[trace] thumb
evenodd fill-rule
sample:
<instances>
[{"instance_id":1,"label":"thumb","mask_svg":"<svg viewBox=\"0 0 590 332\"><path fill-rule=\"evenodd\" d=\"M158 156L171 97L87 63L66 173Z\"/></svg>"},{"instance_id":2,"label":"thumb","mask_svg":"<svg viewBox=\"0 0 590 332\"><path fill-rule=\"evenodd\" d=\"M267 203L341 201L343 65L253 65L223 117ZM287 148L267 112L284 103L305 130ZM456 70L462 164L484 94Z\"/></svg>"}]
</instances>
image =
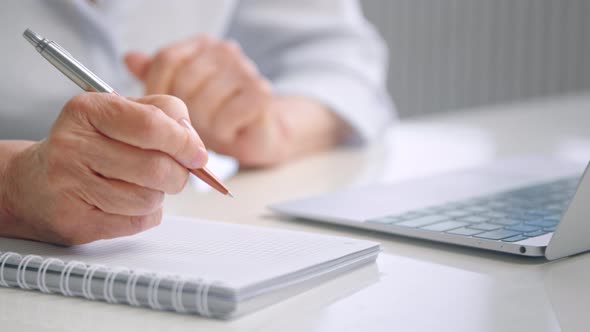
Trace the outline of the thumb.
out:
<instances>
[{"instance_id":1,"label":"thumb","mask_svg":"<svg viewBox=\"0 0 590 332\"><path fill-rule=\"evenodd\" d=\"M136 51L132 51L127 53L124 57L124 61L128 69L134 77L135 76L138 80L144 81L146 77L151 63L151 57L141 52Z\"/></svg>"}]
</instances>

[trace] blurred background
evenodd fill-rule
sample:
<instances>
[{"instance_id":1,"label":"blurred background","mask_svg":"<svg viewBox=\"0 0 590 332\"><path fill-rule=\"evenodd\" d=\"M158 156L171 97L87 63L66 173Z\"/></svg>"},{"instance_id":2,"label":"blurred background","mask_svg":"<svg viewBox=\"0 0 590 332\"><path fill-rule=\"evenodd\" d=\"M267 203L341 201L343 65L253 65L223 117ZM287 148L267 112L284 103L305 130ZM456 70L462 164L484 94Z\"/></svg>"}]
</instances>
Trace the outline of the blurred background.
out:
<instances>
[{"instance_id":1,"label":"blurred background","mask_svg":"<svg viewBox=\"0 0 590 332\"><path fill-rule=\"evenodd\" d=\"M389 88L402 118L427 113L515 101L536 97L557 95L590 89L590 1L585 0L362 0L365 14L378 28L390 47Z\"/></svg>"}]
</instances>

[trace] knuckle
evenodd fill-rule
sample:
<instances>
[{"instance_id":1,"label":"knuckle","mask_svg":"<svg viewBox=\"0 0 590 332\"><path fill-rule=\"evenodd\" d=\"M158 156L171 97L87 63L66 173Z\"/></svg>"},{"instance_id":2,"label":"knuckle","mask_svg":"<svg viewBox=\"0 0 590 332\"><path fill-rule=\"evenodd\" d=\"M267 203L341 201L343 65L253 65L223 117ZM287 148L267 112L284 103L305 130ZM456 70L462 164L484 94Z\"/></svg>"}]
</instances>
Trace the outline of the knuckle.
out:
<instances>
[{"instance_id":1,"label":"knuckle","mask_svg":"<svg viewBox=\"0 0 590 332\"><path fill-rule=\"evenodd\" d=\"M186 155L186 153L190 151L194 148L195 144L193 140L192 136L188 130L183 130L182 132L183 134L178 137L178 143L176 147L173 151L174 151L173 155L177 156L181 156Z\"/></svg>"},{"instance_id":2,"label":"knuckle","mask_svg":"<svg viewBox=\"0 0 590 332\"><path fill-rule=\"evenodd\" d=\"M243 57L237 61L237 69L241 75L242 75L244 80L251 79L260 79L260 76L259 71L256 65L252 60L248 58Z\"/></svg>"},{"instance_id":3,"label":"knuckle","mask_svg":"<svg viewBox=\"0 0 590 332\"><path fill-rule=\"evenodd\" d=\"M234 41L224 41L219 44L220 49L224 52L231 55L237 55L241 53L241 49L239 45L239 44Z\"/></svg>"},{"instance_id":4,"label":"knuckle","mask_svg":"<svg viewBox=\"0 0 590 332\"><path fill-rule=\"evenodd\" d=\"M161 107L165 109L171 110L175 110L179 109L183 111L184 112L188 113L188 110L186 105L183 100L175 96L169 95L163 95L161 96L157 97L162 99L158 102L161 102Z\"/></svg>"},{"instance_id":5,"label":"knuckle","mask_svg":"<svg viewBox=\"0 0 590 332\"><path fill-rule=\"evenodd\" d=\"M220 143L228 145L234 141L235 132L234 130L226 129L218 127L218 136L217 138Z\"/></svg>"},{"instance_id":6,"label":"knuckle","mask_svg":"<svg viewBox=\"0 0 590 332\"><path fill-rule=\"evenodd\" d=\"M242 97L247 101L247 105L250 105L249 109L254 108L259 108L263 106L272 96L272 90L269 83L265 79L253 78L248 80L245 84L246 88L243 93Z\"/></svg>"},{"instance_id":7,"label":"knuckle","mask_svg":"<svg viewBox=\"0 0 590 332\"><path fill-rule=\"evenodd\" d=\"M84 117L88 117L89 113L92 109L90 106L92 102L91 100L92 98L90 93L83 93L73 97L67 101L63 108L62 113L65 116L70 119L79 120Z\"/></svg>"},{"instance_id":8,"label":"knuckle","mask_svg":"<svg viewBox=\"0 0 590 332\"><path fill-rule=\"evenodd\" d=\"M150 214L145 216L145 222L144 229L149 228L160 225L162 221L163 215L163 208L160 208Z\"/></svg>"},{"instance_id":9,"label":"knuckle","mask_svg":"<svg viewBox=\"0 0 590 332\"><path fill-rule=\"evenodd\" d=\"M151 190L144 190L141 194L141 199L146 212L149 213L161 208L164 201L164 193L159 191Z\"/></svg>"},{"instance_id":10,"label":"knuckle","mask_svg":"<svg viewBox=\"0 0 590 332\"><path fill-rule=\"evenodd\" d=\"M148 229L161 223L162 215L161 209L155 213L150 215L140 216L133 216L129 217L129 224L132 233L139 233Z\"/></svg>"},{"instance_id":11,"label":"knuckle","mask_svg":"<svg viewBox=\"0 0 590 332\"><path fill-rule=\"evenodd\" d=\"M170 193L171 194L177 194L181 192L185 187L188 181L189 177L188 172L186 172L183 176L178 178L179 179L172 184L172 189Z\"/></svg>"},{"instance_id":12,"label":"knuckle","mask_svg":"<svg viewBox=\"0 0 590 332\"><path fill-rule=\"evenodd\" d=\"M152 158L149 162L147 168L148 172L146 175L151 179L150 182L154 187L161 188L163 187L169 177L171 169L171 161L165 156Z\"/></svg>"},{"instance_id":13,"label":"knuckle","mask_svg":"<svg viewBox=\"0 0 590 332\"><path fill-rule=\"evenodd\" d=\"M159 123L158 124L157 114L162 111L157 107L153 105L145 105L144 108L145 112L139 112L136 120L136 124L140 130L148 135L150 135L154 133L158 127Z\"/></svg>"},{"instance_id":14,"label":"knuckle","mask_svg":"<svg viewBox=\"0 0 590 332\"><path fill-rule=\"evenodd\" d=\"M258 78L253 81L252 85L256 92L263 96L270 96L272 93L272 89L268 81Z\"/></svg>"},{"instance_id":15,"label":"knuckle","mask_svg":"<svg viewBox=\"0 0 590 332\"><path fill-rule=\"evenodd\" d=\"M77 112L82 111L88 107L86 107L90 102L90 98L88 93L84 93L77 95L68 100L66 104L64 106L64 111L69 112Z\"/></svg>"},{"instance_id":16,"label":"knuckle","mask_svg":"<svg viewBox=\"0 0 590 332\"><path fill-rule=\"evenodd\" d=\"M145 227L147 217L145 216L131 216L129 219L129 224L132 233L138 233L143 231Z\"/></svg>"},{"instance_id":17,"label":"knuckle","mask_svg":"<svg viewBox=\"0 0 590 332\"><path fill-rule=\"evenodd\" d=\"M161 224L162 223L163 215L163 209L160 209L151 215L152 223L155 226L157 226Z\"/></svg>"},{"instance_id":18,"label":"knuckle","mask_svg":"<svg viewBox=\"0 0 590 332\"><path fill-rule=\"evenodd\" d=\"M201 46L206 47L207 47L215 43L215 39L209 35L205 34L199 34L196 38L196 42L200 44Z\"/></svg>"},{"instance_id":19,"label":"knuckle","mask_svg":"<svg viewBox=\"0 0 590 332\"><path fill-rule=\"evenodd\" d=\"M228 42L226 41L219 41L221 42L217 42L214 46L215 50L220 54L225 56L229 56L234 55L235 51L234 47Z\"/></svg>"},{"instance_id":20,"label":"knuckle","mask_svg":"<svg viewBox=\"0 0 590 332\"><path fill-rule=\"evenodd\" d=\"M161 50L156 54L155 59L156 62L165 63L173 63L178 61L182 58L181 57L178 51L173 47L169 47Z\"/></svg>"},{"instance_id":21,"label":"knuckle","mask_svg":"<svg viewBox=\"0 0 590 332\"><path fill-rule=\"evenodd\" d=\"M120 113L129 107L129 103L125 98L111 94L101 93L83 93L70 99L64 106L62 112L65 116L79 123L90 124L92 125L96 121L103 121L106 119L117 117Z\"/></svg>"}]
</instances>

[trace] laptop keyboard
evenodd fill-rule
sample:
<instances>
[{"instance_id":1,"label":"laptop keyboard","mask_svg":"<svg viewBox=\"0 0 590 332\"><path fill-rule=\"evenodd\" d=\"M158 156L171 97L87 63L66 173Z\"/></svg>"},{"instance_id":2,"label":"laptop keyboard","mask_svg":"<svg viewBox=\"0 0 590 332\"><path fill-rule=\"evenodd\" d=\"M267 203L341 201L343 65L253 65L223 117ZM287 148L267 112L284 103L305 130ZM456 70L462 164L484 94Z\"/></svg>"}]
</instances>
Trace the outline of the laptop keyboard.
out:
<instances>
[{"instance_id":1,"label":"laptop keyboard","mask_svg":"<svg viewBox=\"0 0 590 332\"><path fill-rule=\"evenodd\" d=\"M554 231L575 192L579 178L573 177L536 185L524 187L513 190L425 208L418 210L369 220L366 222L397 227L405 227L464 236L507 242L514 242L550 233Z\"/></svg>"}]
</instances>

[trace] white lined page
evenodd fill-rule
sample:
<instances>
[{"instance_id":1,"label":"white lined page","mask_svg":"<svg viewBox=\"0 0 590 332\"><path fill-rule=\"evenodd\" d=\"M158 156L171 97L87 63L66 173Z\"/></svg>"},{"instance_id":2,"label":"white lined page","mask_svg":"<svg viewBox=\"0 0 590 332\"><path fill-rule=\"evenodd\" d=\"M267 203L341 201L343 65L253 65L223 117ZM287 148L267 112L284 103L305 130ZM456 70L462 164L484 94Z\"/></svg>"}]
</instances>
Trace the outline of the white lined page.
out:
<instances>
[{"instance_id":1,"label":"white lined page","mask_svg":"<svg viewBox=\"0 0 590 332\"><path fill-rule=\"evenodd\" d=\"M118 239L98 241L90 244L71 247L62 247L30 241L0 238L0 251L12 251L23 255L32 254L48 257L53 257L69 261L76 260L91 264L101 264L111 267L124 267L134 270L142 270L165 274L174 274L224 283L228 286L237 289L324 263L364 250L377 247L377 243L344 238L313 234L182 218L166 217L160 226L137 235Z\"/></svg>"}]
</instances>

